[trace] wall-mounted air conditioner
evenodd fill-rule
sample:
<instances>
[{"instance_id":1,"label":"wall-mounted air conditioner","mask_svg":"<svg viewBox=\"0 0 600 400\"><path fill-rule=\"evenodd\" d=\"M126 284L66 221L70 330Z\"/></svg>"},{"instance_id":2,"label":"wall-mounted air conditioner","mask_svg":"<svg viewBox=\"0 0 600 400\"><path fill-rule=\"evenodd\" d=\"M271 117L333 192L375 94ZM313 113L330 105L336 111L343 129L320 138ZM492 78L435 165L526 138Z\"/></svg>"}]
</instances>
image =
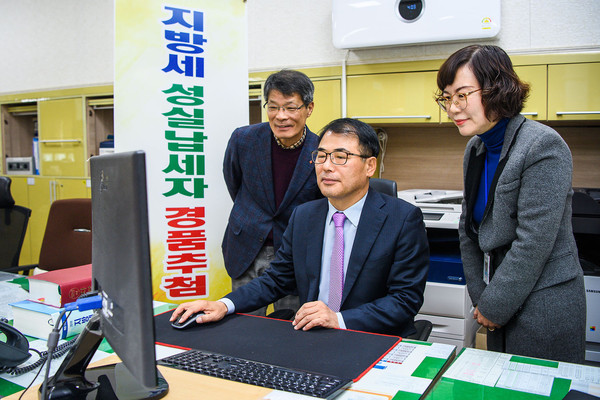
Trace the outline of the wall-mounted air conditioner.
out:
<instances>
[{"instance_id":1,"label":"wall-mounted air conditioner","mask_svg":"<svg viewBox=\"0 0 600 400\"><path fill-rule=\"evenodd\" d=\"M497 0L332 0L333 43L335 47L344 49L452 41L481 39L495 37L500 29L501 1Z\"/></svg>"}]
</instances>

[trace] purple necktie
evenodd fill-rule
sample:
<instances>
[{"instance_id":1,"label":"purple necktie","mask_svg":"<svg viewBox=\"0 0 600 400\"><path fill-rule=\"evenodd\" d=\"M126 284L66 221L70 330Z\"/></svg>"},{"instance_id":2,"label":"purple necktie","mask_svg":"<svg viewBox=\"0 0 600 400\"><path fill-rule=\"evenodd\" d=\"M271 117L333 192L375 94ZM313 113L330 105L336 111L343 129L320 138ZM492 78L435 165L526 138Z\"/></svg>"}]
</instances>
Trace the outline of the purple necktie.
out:
<instances>
[{"instance_id":1,"label":"purple necktie","mask_svg":"<svg viewBox=\"0 0 600 400\"><path fill-rule=\"evenodd\" d=\"M344 243L343 228L346 217L344 213L338 212L333 214L333 219L335 227L335 236L330 264L330 274L329 297L329 301L328 305L330 309L337 313L340 309L343 289L344 279Z\"/></svg>"}]
</instances>

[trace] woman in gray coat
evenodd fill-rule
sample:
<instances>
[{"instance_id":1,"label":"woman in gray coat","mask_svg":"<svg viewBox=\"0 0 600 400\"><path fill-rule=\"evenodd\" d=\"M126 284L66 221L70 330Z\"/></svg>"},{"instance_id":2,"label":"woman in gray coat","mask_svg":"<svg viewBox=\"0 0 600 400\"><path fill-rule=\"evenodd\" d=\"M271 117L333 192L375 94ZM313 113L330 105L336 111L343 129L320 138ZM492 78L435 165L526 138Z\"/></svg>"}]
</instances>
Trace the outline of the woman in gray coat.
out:
<instances>
[{"instance_id":1,"label":"woman in gray coat","mask_svg":"<svg viewBox=\"0 0 600 400\"><path fill-rule=\"evenodd\" d=\"M464 155L464 197L459 229L461 253L468 291L475 308L474 316L480 324L488 329L488 350L579 363L584 362L586 309L583 275L571 226L572 160L569 148L557 132L546 126L519 115L530 87L519 80L506 53L497 46L472 45L464 48L451 55L439 69L437 80L439 90L437 102L454 122L462 136L471 137Z\"/></svg>"}]
</instances>

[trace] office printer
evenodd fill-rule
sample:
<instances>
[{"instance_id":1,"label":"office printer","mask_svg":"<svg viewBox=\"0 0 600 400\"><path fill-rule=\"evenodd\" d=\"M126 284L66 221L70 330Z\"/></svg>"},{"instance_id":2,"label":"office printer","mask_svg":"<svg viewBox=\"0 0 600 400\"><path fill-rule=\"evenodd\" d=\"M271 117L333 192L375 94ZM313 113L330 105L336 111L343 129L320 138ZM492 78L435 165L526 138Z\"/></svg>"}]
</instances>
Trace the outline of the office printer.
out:
<instances>
[{"instance_id":1,"label":"office printer","mask_svg":"<svg viewBox=\"0 0 600 400\"><path fill-rule=\"evenodd\" d=\"M584 274L587 307L586 316L586 352L585 359L589 361L600 362L600 242L600 189L575 188L572 203L572 221L574 237L578 248L579 258Z\"/></svg>"},{"instance_id":2,"label":"office printer","mask_svg":"<svg viewBox=\"0 0 600 400\"><path fill-rule=\"evenodd\" d=\"M416 318L430 320L433 324L433 329L429 341L455 345L458 351L464 347L469 347L473 346L478 325L472 316L474 310L467 292L460 254L458 234L458 228L461 211L462 191L450 190L439 190L411 189L398 192L398 197L420 208L423 214L430 248L430 267L424 295L424 303Z\"/></svg>"},{"instance_id":3,"label":"office printer","mask_svg":"<svg viewBox=\"0 0 600 400\"><path fill-rule=\"evenodd\" d=\"M461 204L463 195L462 191L450 190L433 190L411 189L398 192L398 196L404 200L421 208L425 222L427 227L451 229L458 229L458 225L461 212Z\"/></svg>"}]
</instances>

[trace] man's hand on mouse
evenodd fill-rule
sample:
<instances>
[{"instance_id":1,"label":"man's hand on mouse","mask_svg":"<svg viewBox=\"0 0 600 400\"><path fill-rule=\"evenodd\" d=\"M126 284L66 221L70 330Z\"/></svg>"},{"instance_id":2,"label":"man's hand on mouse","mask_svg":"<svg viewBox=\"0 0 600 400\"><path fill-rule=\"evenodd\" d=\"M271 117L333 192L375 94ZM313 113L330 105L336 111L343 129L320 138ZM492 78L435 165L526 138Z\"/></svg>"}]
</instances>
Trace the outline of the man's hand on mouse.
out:
<instances>
[{"instance_id":1,"label":"man's hand on mouse","mask_svg":"<svg viewBox=\"0 0 600 400\"><path fill-rule=\"evenodd\" d=\"M193 302L188 302L180 304L174 311L170 318L170 322L175 321L181 315L179 322L184 322L192 315L201 311L205 314L200 316L195 321L199 323L214 322L222 320L227 313L227 307L223 302L215 301L198 300Z\"/></svg>"}]
</instances>

